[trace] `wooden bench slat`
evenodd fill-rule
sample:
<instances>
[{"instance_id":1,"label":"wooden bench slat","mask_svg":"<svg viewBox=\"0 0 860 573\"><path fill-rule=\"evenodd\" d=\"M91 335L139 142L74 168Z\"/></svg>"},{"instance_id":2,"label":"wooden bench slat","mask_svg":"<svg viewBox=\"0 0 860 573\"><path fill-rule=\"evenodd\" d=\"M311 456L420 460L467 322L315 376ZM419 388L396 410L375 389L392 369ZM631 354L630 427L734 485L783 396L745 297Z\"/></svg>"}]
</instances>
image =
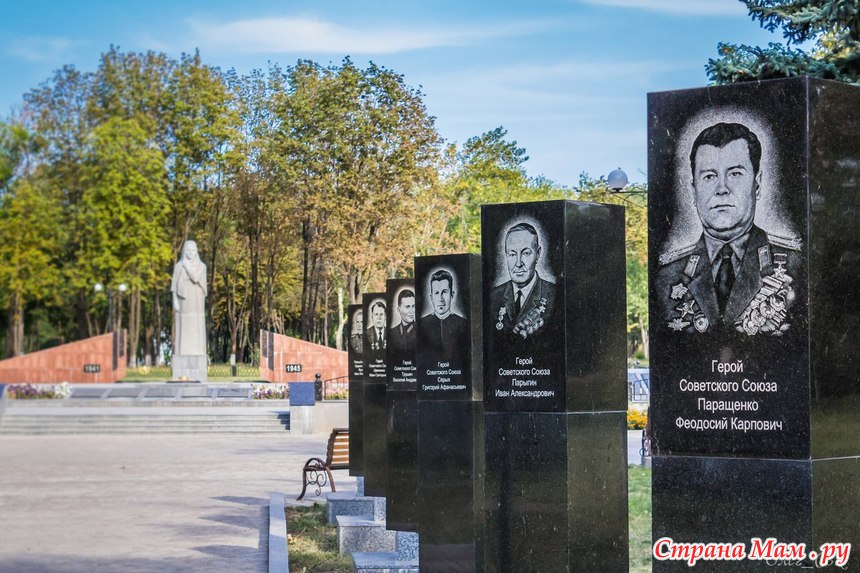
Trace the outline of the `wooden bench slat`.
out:
<instances>
[{"instance_id":1,"label":"wooden bench slat","mask_svg":"<svg viewBox=\"0 0 860 573\"><path fill-rule=\"evenodd\" d=\"M324 461L318 458L310 458L303 469L303 488L298 500L304 497L308 483L308 472L325 472L330 483L332 491L336 491L334 480L331 474L331 470L349 469L349 428L334 428L329 437L326 449L326 456ZM320 495L319 486L325 484L315 480L317 486L317 495Z\"/></svg>"}]
</instances>

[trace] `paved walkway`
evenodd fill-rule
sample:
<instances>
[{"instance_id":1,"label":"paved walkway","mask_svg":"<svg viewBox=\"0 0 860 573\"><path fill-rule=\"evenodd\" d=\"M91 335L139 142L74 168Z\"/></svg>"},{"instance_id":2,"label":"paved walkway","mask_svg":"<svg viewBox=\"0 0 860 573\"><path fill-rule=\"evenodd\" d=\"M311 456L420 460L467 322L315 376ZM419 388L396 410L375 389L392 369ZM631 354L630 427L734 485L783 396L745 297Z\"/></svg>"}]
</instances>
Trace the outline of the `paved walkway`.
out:
<instances>
[{"instance_id":1,"label":"paved walkway","mask_svg":"<svg viewBox=\"0 0 860 573\"><path fill-rule=\"evenodd\" d=\"M324 454L327 435L298 436L286 434L282 437L215 435L152 435L0 436L0 573L266 572L267 568L268 497L272 491L284 492L292 501L300 490L300 467L309 456ZM340 470L334 476L345 489L354 487L354 480Z\"/></svg>"}]
</instances>

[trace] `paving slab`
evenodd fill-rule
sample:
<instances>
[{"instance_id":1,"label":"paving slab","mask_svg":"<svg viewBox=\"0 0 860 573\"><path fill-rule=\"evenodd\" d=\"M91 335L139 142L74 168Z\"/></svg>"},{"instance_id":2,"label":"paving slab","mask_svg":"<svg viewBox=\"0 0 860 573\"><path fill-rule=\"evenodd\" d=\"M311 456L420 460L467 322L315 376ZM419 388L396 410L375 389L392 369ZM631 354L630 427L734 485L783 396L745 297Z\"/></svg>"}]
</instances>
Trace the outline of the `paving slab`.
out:
<instances>
[{"instance_id":1,"label":"paving slab","mask_svg":"<svg viewBox=\"0 0 860 573\"><path fill-rule=\"evenodd\" d=\"M324 497L307 496L303 502L293 501L301 489L301 466L309 456L323 454L328 434L292 436L172 435L146 436L132 435L0 436L0 573L88 573L96 571L133 573L212 572L267 572L269 502L272 492L283 492L290 506L324 502ZM345 489L355 488L355 479L343 474L337 484Z\"/></svg>"}]
</instances>

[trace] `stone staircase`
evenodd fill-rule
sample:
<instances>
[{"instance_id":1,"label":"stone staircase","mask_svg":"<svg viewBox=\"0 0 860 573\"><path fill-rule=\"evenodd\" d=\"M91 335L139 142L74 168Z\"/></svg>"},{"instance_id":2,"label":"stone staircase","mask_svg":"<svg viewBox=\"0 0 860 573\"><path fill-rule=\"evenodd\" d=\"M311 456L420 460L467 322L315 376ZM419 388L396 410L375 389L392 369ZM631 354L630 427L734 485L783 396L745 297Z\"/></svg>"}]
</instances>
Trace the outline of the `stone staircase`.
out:
<instances>
[{"instance_id":1,"label":"stone staircase","mask_svg":"<svg viewBox=\"0 0 860 573\"><path fill-rule=\"evenodd\" d=\"M363 478L359 477L357 481L357 492L328 494L327 512L328 522L338 526L338 541L340 554L352 554L356 573L418 573L418 534L395 531L386 529L386 499L381 497L368 497L363 495Z\"/></svg>"},{"instance_id":2,"label":"stone staircase","mask_svg":"<svg viewBox=\"0 0 860 573\"><path fill-rule=\"evenodd\" d=\"M289 430L289 411L281 412L255 408L236 409L213 406L205 408L162 408L118 408L107 411L103 408L25 408L9 407L0 420L0 435L21 434L31 435L50 434L168 434L228 433L234 434L284 433Z\"/></svg>"},{"instance_id":3,"label":"stone staircase","mask_svg":"<svg viewBox=\"0 0 860 573\"><path fill-rule=\"evenodd\" d=\"M186 434L212 433L252 434L289 432L290 416L288 401L250 400L250 385L184 384L168 384L150 383L76 386L68 398L57 400L3 400L0 412L0 435L75 434Z\"/></svg>"}]
</instances>

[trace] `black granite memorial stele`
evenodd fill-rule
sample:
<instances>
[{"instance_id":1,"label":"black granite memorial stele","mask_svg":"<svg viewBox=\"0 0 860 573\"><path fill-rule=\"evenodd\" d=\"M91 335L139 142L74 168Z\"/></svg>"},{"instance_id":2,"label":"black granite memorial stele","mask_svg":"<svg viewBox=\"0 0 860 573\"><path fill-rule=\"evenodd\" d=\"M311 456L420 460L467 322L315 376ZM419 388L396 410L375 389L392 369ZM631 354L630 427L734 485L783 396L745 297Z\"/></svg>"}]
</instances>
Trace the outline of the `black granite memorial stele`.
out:
<instances>
[{"instance_id":1,"label":"black granite memorial stele","mask_svg":"<svg viewBox=\"0 0 860 573\"><path fill-rule=\"evenodd\" d=\"M386 406L387 412L388 466L387 485L386 526L389 530L417 532L418 523L417 494L418 481L417 470L417 414L415 368L416 317L414 283L412 278L391 279L386 282L386 297L389 315Z\"/></svg>"},{"instance_id":2,"label":"black granite memorial stele","mask_svg":"<svg viewBox=\"0 0 860 573\"><path fill-rule=\"evenodd\" d=\"M384 293L364 293L362 301L362 312L365 319L363 345L363 448L364 491L367 496L382 497L386 496L387 476L386 391L386 350L387 308Z\"/></svg>"},{"instance_id":3,"label":"black granite memorial stele","mask_svg":"<svg viewBox=\"0 0 860 573\"><path fill-rule=\"evenodd\" d=\"M753 538L805 544L808 551L826 542L860 543L860 361L855 359L860 275L860 242L857 189L860 178L860 89L835 82L800 78L649 94L649 244L653 476L653 538L687 542L744 544L747 553L753 553ZM774 563L746 558L737 562L699 561L696 571L769 571ZM654 560L654 571L689 571L685 561ZM811 568L795 559L773 569L792 571ZM860 570L860 559L851 558L847 570Z\"/></svg>"},{"instance_id":4,"label":"black granite memorial stele","mask_svg":"<svg viewBox=\"0 0 860 573\"><path fill-rule=\"evenodd\" d=\"M628 571L625 359L626 345L624 210L620 206L564 201L482 206L482 233L485 447L486 454L484 555L486 571Z\"/></svg>"},{"instance_id":5,"label":"black granite memorial stele","mask_svg":"<svg viewBox=\"0 0 860 573\"><path fill-rule=\"evenodd\" d=\"M363 310L361 304L347 305L347 322L346 326L347 338L348 371L349 409L349 458L350 462L349 475L354 476L364 476L363 451L363 423L364 419L363 406L364 399L363 390L364 363L363 358L364 332Z\"/></svg>"},{"instance_id":6,"label":"black granite memorial stele","mask_svg":"<svg viewBox=\"0 0 860 573\"><path fill-rule=\"evenodd\" d=\"M460 254L422 257L415 258L416 297L418 316L417 348L418 446L420 559L422 573L470 573L483 570L483 550L481 539L483 519L482 498L483 476L483 431L481 275L480 256Z\"/></svg>"}]
</instances>

